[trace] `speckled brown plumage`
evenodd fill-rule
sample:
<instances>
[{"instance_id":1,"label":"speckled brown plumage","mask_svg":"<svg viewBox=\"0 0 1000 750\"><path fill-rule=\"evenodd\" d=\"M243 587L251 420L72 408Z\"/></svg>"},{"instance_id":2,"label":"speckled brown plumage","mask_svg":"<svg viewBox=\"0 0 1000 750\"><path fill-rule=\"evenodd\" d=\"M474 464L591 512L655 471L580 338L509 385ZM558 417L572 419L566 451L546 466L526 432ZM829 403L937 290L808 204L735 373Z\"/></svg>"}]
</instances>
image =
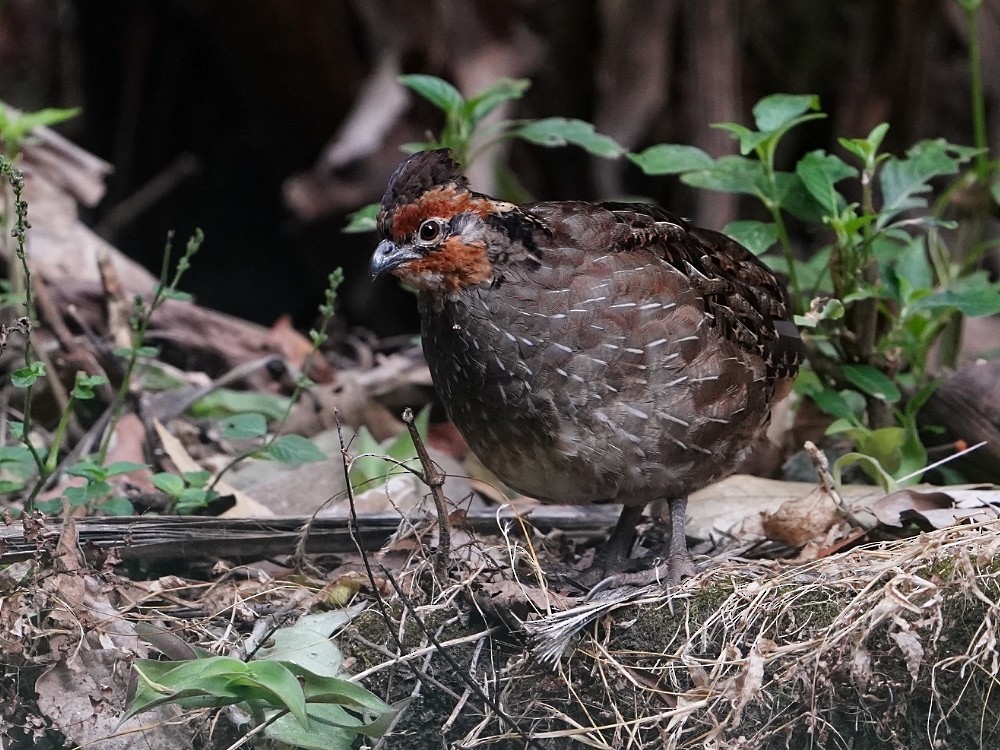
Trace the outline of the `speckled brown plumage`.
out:
<instances>
[{"instance_id":1,"label":"speckled brown plumage","mask_svg":"<svg viewBox=\"0 0 1000 750\"><path fill-rule=\"evenodd\" d=\"M786 291L777 278L742 246L720 233L696 228L658 208L639 204L545 202L516 206L472 192L446 150L413 155L395 171L383 200L378 224L383 238L371 262L373 276L389 269L418 292L424 351L437 389L450 417L479 458L512 488L542 500L561 503L620 502L627 506L616 532L614 558L626 553L641 507L655 499L667 499L674 516L670 577L676 579L689 565L683 545L683 514L686 495L732 472L767 424L772 403L786 391L798 367L800 347Z\"/></svg>"}]
</instances>

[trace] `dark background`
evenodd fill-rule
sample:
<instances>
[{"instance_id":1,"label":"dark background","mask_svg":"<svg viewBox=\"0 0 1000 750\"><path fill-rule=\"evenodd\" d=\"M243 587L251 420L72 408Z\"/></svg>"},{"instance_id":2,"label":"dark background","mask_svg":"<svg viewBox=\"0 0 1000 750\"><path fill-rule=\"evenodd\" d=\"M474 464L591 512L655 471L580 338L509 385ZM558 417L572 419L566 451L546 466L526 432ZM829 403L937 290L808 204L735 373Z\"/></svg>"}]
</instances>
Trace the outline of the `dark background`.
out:
<instances>
[{"instance_id":1,"label":"dark background","mask_svg":"<svg viewBox=\"0 0 1000 750\"><path fill-rule=\"evenodd\" d=\"M750 123L750 107L762 96L773 92L818 93L830 119L804 127L781 152L788 162L810 148L836 149L835 135L860 136L884 119L892 124L885 146L898 153L918 139L942 136L957 143L971 142L965 17L955 0L604 0L436 0L9 0L0 3L0 99L20 109L81 106L83 115L58 129L115 166L104 202L84 214L85 220L126 253L156 270L168 228L184 238L197 225L208 238L184 284L202 304L268 324L286 312L302 327L311 322L329 271L340 264L348 275L340 304L348 322L385 334L416 329L411 299L392 282L371 286L365 271L375 237L340 233L347 213L377 198L399 158L398 145L442 125L432 108L414 101L389 117L376 111L367 132L381 134L366 152L333 163L320 157L380 67L445 76L469 94L501 75L531 78L532 90L506 114L517 117L569 116L587 119L634 150L659 142L691 143L717 155L735 150L729 136L707 125L728 119ZM694 192L673 178L646 179L626 163L593 159L575 148L548 150L515 143L506 159L526 195L547 199L645 196L712 228L759 209L732 196ZM1000 87L1000 1L987 0L980 17L991 143L998 127L993 111ZM294 184L305 189L305 204L287 199Z\"/></svg>"}]
</instances>

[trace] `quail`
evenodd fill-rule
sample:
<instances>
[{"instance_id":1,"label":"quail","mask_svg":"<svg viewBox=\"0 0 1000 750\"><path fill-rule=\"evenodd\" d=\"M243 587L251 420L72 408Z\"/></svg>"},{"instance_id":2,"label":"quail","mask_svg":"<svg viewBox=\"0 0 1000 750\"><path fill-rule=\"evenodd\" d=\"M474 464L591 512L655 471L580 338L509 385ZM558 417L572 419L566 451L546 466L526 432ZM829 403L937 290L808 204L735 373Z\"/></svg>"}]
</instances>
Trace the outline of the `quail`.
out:
<instances>
[{"instance_id":1,"label":"quail","mask_svg":"<svg viewBox=\"0 0 1000 750\"><path fill-rule=\"evenodd\" d=\"M619 502L624 507L602 555L604 570L613 574L626 566L642 510L651 500L665 500L670 511L669 552L656 568L605 578L612 583L677 582L694 571L684 532L687 495L733 472L768 424L772 404L788 392L802 353L787 291L775 275L740 244L719 232L698 228L660 208L646 204L560 201L515 205L473 191L448 149L409 156L391 176L376 222L381 240L369 264L372 278L389 271L417 292L424 353L438 394L447 413L481 461L511 488L545 502L572 504Z\"/></svg>"}]
</instances>

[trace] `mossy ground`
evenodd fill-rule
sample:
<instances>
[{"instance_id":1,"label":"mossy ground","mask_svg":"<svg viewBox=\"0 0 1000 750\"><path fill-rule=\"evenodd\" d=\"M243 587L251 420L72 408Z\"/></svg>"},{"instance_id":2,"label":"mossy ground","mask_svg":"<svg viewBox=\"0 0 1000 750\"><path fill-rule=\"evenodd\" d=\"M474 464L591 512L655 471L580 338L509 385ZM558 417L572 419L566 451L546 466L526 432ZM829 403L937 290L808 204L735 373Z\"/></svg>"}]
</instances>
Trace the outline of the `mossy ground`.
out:
<instances>
[{"instance_id":1,"label":"mossy ground","mask_svg":"<svg viewBox=\"0 0 1000 750\"><path fill-rule=\"evenodd\" d=\"M447 649L453 661L482 688L537 747L814 748L970 749L1000 747L1000 691L996 690L1000 612L1000 529L952 529L868 551L862 550L799 566L786 563L723 563L686 584L673 597L618 606L582 626L555 666L536 660L529 636L504 630L490 635L480 649L475 639ZM409 662L465 700L457 713L455 697L430 684L418 686L412 670L398 662L377 673L366 684L393 700L416 695L382 748L523 747L527 744L476 695L438 652ZM449 607L428 609L426 625L440 642L485 631L489 626L456 599ZM396 652L382 618L373 608L352 624L363 640ZM363 669L391 662L383 653L348 637L345 646ZM407 650L427 645L410 616L402 631Z\"/></svg>"}]
</instances>

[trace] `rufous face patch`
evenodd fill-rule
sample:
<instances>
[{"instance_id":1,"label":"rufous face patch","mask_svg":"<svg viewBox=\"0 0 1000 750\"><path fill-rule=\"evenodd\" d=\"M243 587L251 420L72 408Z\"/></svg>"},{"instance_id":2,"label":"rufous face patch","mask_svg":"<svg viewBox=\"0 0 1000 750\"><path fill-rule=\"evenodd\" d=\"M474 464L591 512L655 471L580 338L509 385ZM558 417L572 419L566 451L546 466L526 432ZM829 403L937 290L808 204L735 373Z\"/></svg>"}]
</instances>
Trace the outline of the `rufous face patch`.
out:
<instances>
[{"instance_id":1,"label":"rufous face patch","mask_svg":"<svg viewBox=\"0 0 1000 750\"><path fill-rule=\"evenodd\" d=\"M422 258L410 261L397 268L392 272L407 285L419 291L438 292L453 294L466 288L491 280L493 272L493 267L487 256L484 243L468 244L461 237L455 236L444 241L441 246Z\"/></svg>"},{"instance_id":2,"label":"rufous face patch","mask_svg":"<svg viewBox=\"0 0 1000 750\"><path fill-rule=\"evenodd\" d=\"M494 203L488 199L478 196L466 190L457 189L452 184L430 190L419 197L414 203L398 207L392 217L392 237L398 241L407 237L416 230L424 220L431 218L449 219L457 214L464 213L474 213L484 217L494 211Z\"/></svg>"}]
</instances>

